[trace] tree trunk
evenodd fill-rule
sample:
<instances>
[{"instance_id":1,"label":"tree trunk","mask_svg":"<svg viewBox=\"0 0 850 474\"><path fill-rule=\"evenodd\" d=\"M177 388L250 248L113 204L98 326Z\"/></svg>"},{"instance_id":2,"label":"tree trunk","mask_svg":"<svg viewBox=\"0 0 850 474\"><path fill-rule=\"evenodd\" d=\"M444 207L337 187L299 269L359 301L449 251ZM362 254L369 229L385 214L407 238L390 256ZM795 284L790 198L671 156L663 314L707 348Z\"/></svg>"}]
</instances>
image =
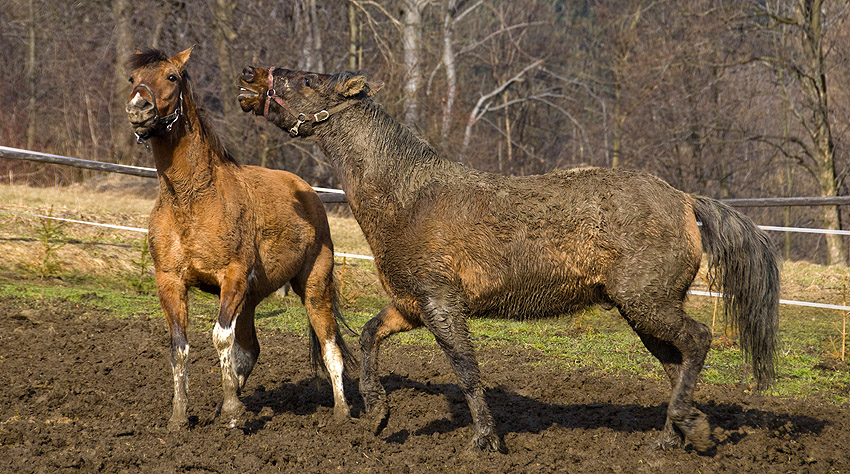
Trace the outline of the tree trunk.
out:
<instances>
[{"instance_id":1,"label":"tree trunk","mask_svg":"<svg viewBox=\"0 0 850 474\"><path fill-rule=\"evenodd\" d=\"M29 10L28 39L28 55L26 73L26 81L29 86L28 123L26 134L26 148L32 150L35 144L36 124L36 90L37 92L35 71L36 63L36 24L34 0L29 0L28 5Z\"/></svg>"},{"instance_id":2,"label":"tree trunk","mask_svg":"<svg viewBox=\"0 0 850 474\"><path fill-rule=\"evenodd\" d=\"M236 74L234 70L231 52L233 42L238 38L233 25L233 12L236 6L232 0L216 0L213 7L218 34L213 35L216 47L221 90L230 90L234 88ZM221 100L225 120L228 120L236 115L236 100Z\"/></svg>"},{"instance_id":3,"label":"tree trunk","mask_svg":"<svg viewBox=\"0 0 850 474\"><path fill-rule=\"evenodd\" d=\"M422 13L428 1L418 0L403 0L402 5L402 35L404 78L403 93L405 112L405 122L410 126L415 126L419 120L419 107L418 94L422 81L421 58L422 32Z\"/></svg>"},{"instance_id":4,"label":"tree trunk","mask_svg":"<svg viewBox=\"0 0 850 474\"><path fill-rule=\"evenodd\" d=\"M355 5L353 3L349 3L349 9L348 13L349 17L349 69L355 72L358 68L357 60L358 32L357 21Z\"/></svg>"},{"instance_id":5,"label":"tree trunk","mask_svg":"<svg viewBox=\"0 0 850 474\"><path fill-rule=\"evenodd\" d=\"M130 20L132 13L131 0L112 0L112 12L115 25L115 50L114 89L111 111L112 123L111 134L112 140L112 159L117 163L130 163L135 164L134 153L134 136L127 120L124 108L130 90L128 80L130 72L126 67L126 63L133 52L133 33Z\"/></svg>"},{"instance_id":6,"label":"tree trunk","mask_svg":"<svg viewBox=\"0 0 850 474\"><path fill-rule=\"evenodd\" d=\"M443 5L443 25L442 29L443 43L442 63L446 71L446 99L443 111L441 127L441 138L445 141L448 136L451 124L454 105L457 94L457 85L456 62L455 53L453 48L455 24L454 16L457 9L457 0L447 0Z\"/></svg>"},{"instance_id":7,"label":"tree trunk","mask_svg":"<svg viewBox=\"0 0 850 474\"><path fill-rule=\"evenodd\" d=\"M834 159L834 145L829 115L828 92L825 70L825 61L823 47L824 32L822 28L822 0L799 0L799 11L802 17L804 51L808 54L810 81L801 81L804 90L815 105L812 109L812 123L811 130L821 196L837 196L839 189ZM847 266L846 256L841 235L826 234L827 260L828 265ZM824 223L827 229L841 229L840 211L837 206L825 206L823 212Z\"/></svg>"}]
</instances>

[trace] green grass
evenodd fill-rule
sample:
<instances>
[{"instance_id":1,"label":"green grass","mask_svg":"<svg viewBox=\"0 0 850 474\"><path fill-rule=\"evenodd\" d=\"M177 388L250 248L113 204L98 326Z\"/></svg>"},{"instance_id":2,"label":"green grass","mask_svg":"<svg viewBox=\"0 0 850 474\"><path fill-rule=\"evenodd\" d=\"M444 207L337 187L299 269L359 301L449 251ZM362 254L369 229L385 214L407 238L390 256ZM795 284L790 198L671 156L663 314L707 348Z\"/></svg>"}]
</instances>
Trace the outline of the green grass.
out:
<instances>
[{"instance_id":1,"label":"green grass","mask_svg":"<svg viewBox=\"0 0 850 474\"><path fill-rule=\"evenodd\" d=\"M63 226L63 235L49 241L64 244L56 249L57 277L41 279L33 269L43 258L37 236L43 221L23 215L0 213L0 250L5 258L0 263L0 296L17 295L26 303L60 298L76 302L83 308L98 307L119 318L163 318L154 289L151 267L143 258L143 234L74 225ZM538 362L563 370L585 369L606 373L665 378L660 366L616 312L592 308L574 315L541 321L515 321L479 319L469 321L474 344L478 350L533 351ZM850 370L847 364L835 362L840 346L838 329L843 314L837 311L782 305L777 384L768 393L789 397L819 396L837 403L850 402ZM0 199L4 208L25 213L51 213L63 217L144 227L153 202L152 196L137 196L122 192L97 192L82 186L70 194L67 189L31 188L24 186L0 186ZM344 317L356 332L386 305L387 299L376 278L373 261L336 258L336 266ZM784 262L782 270L782 298L846 305L850 269L818 265L806 262ZM714 348L709 352L701 382L712 384L735 384L751 380L734 338L722 337L723 328L718 320ZM307 323L305 312L297 297L269 297L257 308L257 325L262 329L276 329L303 336ZM354 218L334 213L328 216L336 249L341 252L370 255L369 247ZM207 331L214 324L218 309L218 298L194 290L190 292L190 324ZM688 313L699 321L711 326L714 309L714 299L693 296L686 306ZM438 349L431 334L421 329L390 337L388 344L418 344ZM695 284L703 290L704 286L698 278Z\"/></svg>"},{"instance_id":2,"label":"green grass","mask_svg":"<svg viewBox=\"0 0 850 474\"><path fill-rule=\"evenodd\" d=\"M567 371L581 368L607 374L634 375L656 378L665 378L660 366L642 345L639 339L616 312L592 308L573 315L550 320L518 321L494 319L474 319L469 322L476 350L501 349L537 351L539 363ZM828 341L832 327L824 321L840 321L840 314L834 311L792 307L782 307L781 338L777 382L768 393L775 396L804 397L818 396L836 403L850 402L850 373L845 365L839 365L840 371L817 368L833 356ZM7 272L0 279L0 297L14 295L26 301L62 299L105 310L117 318L140 318L161 317L158 299L152 292L140 293L134 289L130 281L65 276L61 279L13 278ZM701 374L703 384L734 384L751 381L738 347L728 338L717 337ZM307 324L305 311L297 297L291 294L285 297L270 296L258 307L256 315L258 327L262 330L274 329L303 335ZM353 272L349 268L342 293L349 289L343 312L348 324L357 331L387 303L381 293L361 291L352 279ZM190 293L190 324L208 331L216 321L218 298L193 289ZM436 346L432 336L424 328L394 336L388 343ZM688 312L698 320L710 325L713 309L712 300L702 298L688 303ZM360 282L361 287L368 288L371 284Z\"/></svg>"}]
</instances>

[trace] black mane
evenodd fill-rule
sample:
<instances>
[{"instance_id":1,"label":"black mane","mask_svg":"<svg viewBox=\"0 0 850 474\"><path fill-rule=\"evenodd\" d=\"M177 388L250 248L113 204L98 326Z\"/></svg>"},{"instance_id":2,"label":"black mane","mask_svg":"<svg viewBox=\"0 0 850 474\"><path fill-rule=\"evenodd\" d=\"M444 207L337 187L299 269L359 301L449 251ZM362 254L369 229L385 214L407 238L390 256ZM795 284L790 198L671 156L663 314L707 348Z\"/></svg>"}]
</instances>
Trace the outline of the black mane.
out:
<instances>
[{"instance_id":1,"label":"black mane","mask_svg":"<svg viewBox=\"0 0 850 474\"><path fill-rule=\"evenodd\" d=\"M168 60L168 56L163 51L156 49L145 49L147 50L136 52L127 62L127 66L132 70L138 69L146 65Z\"/></svg>"}]
</instances>

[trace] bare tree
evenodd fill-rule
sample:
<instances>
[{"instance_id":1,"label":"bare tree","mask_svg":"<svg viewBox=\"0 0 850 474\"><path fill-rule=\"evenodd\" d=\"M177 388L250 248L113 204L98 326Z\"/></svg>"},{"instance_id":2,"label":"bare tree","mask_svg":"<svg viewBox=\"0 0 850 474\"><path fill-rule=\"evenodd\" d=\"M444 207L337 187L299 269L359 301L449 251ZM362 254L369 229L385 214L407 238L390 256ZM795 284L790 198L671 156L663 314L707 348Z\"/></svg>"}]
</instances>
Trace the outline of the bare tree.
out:
<instances>
[{"instance_id":1,"label":"bare tree","mask_svg":"<svg viewBox=\"0 0 850 474\"><path fill-rule=\"evenodd\" d=\"M236 3L231 0L214 0L213 9L217 34L213 35L216 48L220 84L221 90L225 91L233 89L235 73L231 52L237 39L237 34L234 27L233 14L236 8ZM236 102L231 100L222 100L225 118L234 116L237 112Z\"/></svg>"},{"instance_id":2,"label":"bare tree","mask_svg":"<svg viewBox=\"0 0 850 474\"><path fill-rule=\"evenodd\" d=\"M29 117L26 135L26 145L28 149L33 149L35 142L36 123L35 119L36 99L37 88L36 85L36 22L34 0L28 0L28 22L27 26L28 38L28 50L26 68L26 81L29 87L29 96L28 103Z\"/></svg>"},{"instance_id":3,"label":"bare tree","mask_svg":"<svg viewBox=\"0 0 850 474\"><path fill-rule=\"evenodd\" d=\"M403 64L405 73L403 85L403 95L405 103L405 122L411 126L418 126L420 108L418 94L423 81L422 58L423 13L430 0L401 0L401 7L402 11L400 21L402 30Z\"/></svg>"},{"instance_id":4,"label":"bare tree","mask_svg":"<svg viewBox=\"0 0 850 474\"><path fill-rule=\"evenodd\" d=\"M835 196L839 194L840 182L836 169L832 119L829 100L831 93L827 83L829 60L830 29L840 26L846 19L849 6L845 3L822 0L803 0L782 1L753 4L760 21L753 26L761 30L763 21L768 23L765 32L774 35L789 35L786 41L774 41L773 44L788 44L788 48L776 48L772 55L758 55L758 60L772 68L780 79L788 79L779 83L781 92L786 98L785 103L802 131L800 136L783 136L779 134L759 137L765 141L771 143L802 166L813 177L821 196ZM827 264L847 266L846 252L840 235L826 234ZM838 206L824 206L822 217L826 229L841 229L841 215Z\"/></svg>"},{"instance_id":5,"label":"bare tree","mask_svg":"<svg viewBox=\"0 0 850 474\"><path fill-rule=\"evenodd\" d=\"M478 1L465 8L466 2L461 0L443 0L442 5L442 45L441 66L445 68L446 82L445 104L443 109L440 134L444 142L448 136L454 110L454 106L457 96L457 65L455 47L455 31L459 22L481 5L483 1Z\"/></svg>"},{"instance_id":6,"label":"bare tree","mask_svg":"<svg viewBox=\"0 0 850 474\"><path fill-rule=\"evenodd\" d=\"M129 89L128 84L129 72L126 67L126 61L133 52L133 35L131 21L132 9L131 0L112 0L112 13L114 24L114 49L115 55L112 103L110 108L111 124L111 152L114 162L132 161L134 143L132 134L123 111Z\"/></svg>"}]
</instances>

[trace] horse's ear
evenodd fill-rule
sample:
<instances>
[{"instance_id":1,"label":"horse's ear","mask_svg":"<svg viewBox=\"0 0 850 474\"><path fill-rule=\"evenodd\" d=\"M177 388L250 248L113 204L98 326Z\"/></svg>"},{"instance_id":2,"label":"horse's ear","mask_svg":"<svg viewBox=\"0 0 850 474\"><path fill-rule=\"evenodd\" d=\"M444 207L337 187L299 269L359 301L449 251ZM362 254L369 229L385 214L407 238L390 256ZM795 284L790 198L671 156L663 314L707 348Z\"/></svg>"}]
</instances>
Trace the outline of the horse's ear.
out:
<instances>
[{"instance_id":1,"label":"horse's ear","mask_svg":"<svg viewBox=\"0 0 850 474\"><path fill-rule=\"evenodd\" d=\"M362 92L366 85L366 80L365 76L359 75L351 77L342 82L337 84L336 87L337 92L346 97L352 97Z\"/></svg>"},{"instance_id":2,"label":"horse's ear","mask_svg":"<svg viewBox=\"0 0 850 474\"><path fill-rule=\"evenodd\" d=\"M384 83L380 81L371 82L366 80L366 77L362 75L356 75L337 85L336 90L342 95L346 97L352 97L364 92L368 96L372 96L383 87Z\"/></svg>"},{"instance_id":3,"label":"horse's ear","mask_svg":"<svg viewBox=\"0 0 850 474\"><path fill-rule=\"evenodd\" d=\"M185 64L189 59L192 51L194 47L194 44L188 48L186 50L182 51L173 57L172 60L175 64L181 73L182 74L185 69Z\"/></svg>"},{"instance_id":4,"label":"horse's ear","mask_svg":"<svg viewBox=\"0 0 850 474\"><path fill-rule=\"evenodd\" d=\"M384 87L384 81L371 81L367 83L367 95L370 97L374 95Z\"/></svg>"}]
</instances>

